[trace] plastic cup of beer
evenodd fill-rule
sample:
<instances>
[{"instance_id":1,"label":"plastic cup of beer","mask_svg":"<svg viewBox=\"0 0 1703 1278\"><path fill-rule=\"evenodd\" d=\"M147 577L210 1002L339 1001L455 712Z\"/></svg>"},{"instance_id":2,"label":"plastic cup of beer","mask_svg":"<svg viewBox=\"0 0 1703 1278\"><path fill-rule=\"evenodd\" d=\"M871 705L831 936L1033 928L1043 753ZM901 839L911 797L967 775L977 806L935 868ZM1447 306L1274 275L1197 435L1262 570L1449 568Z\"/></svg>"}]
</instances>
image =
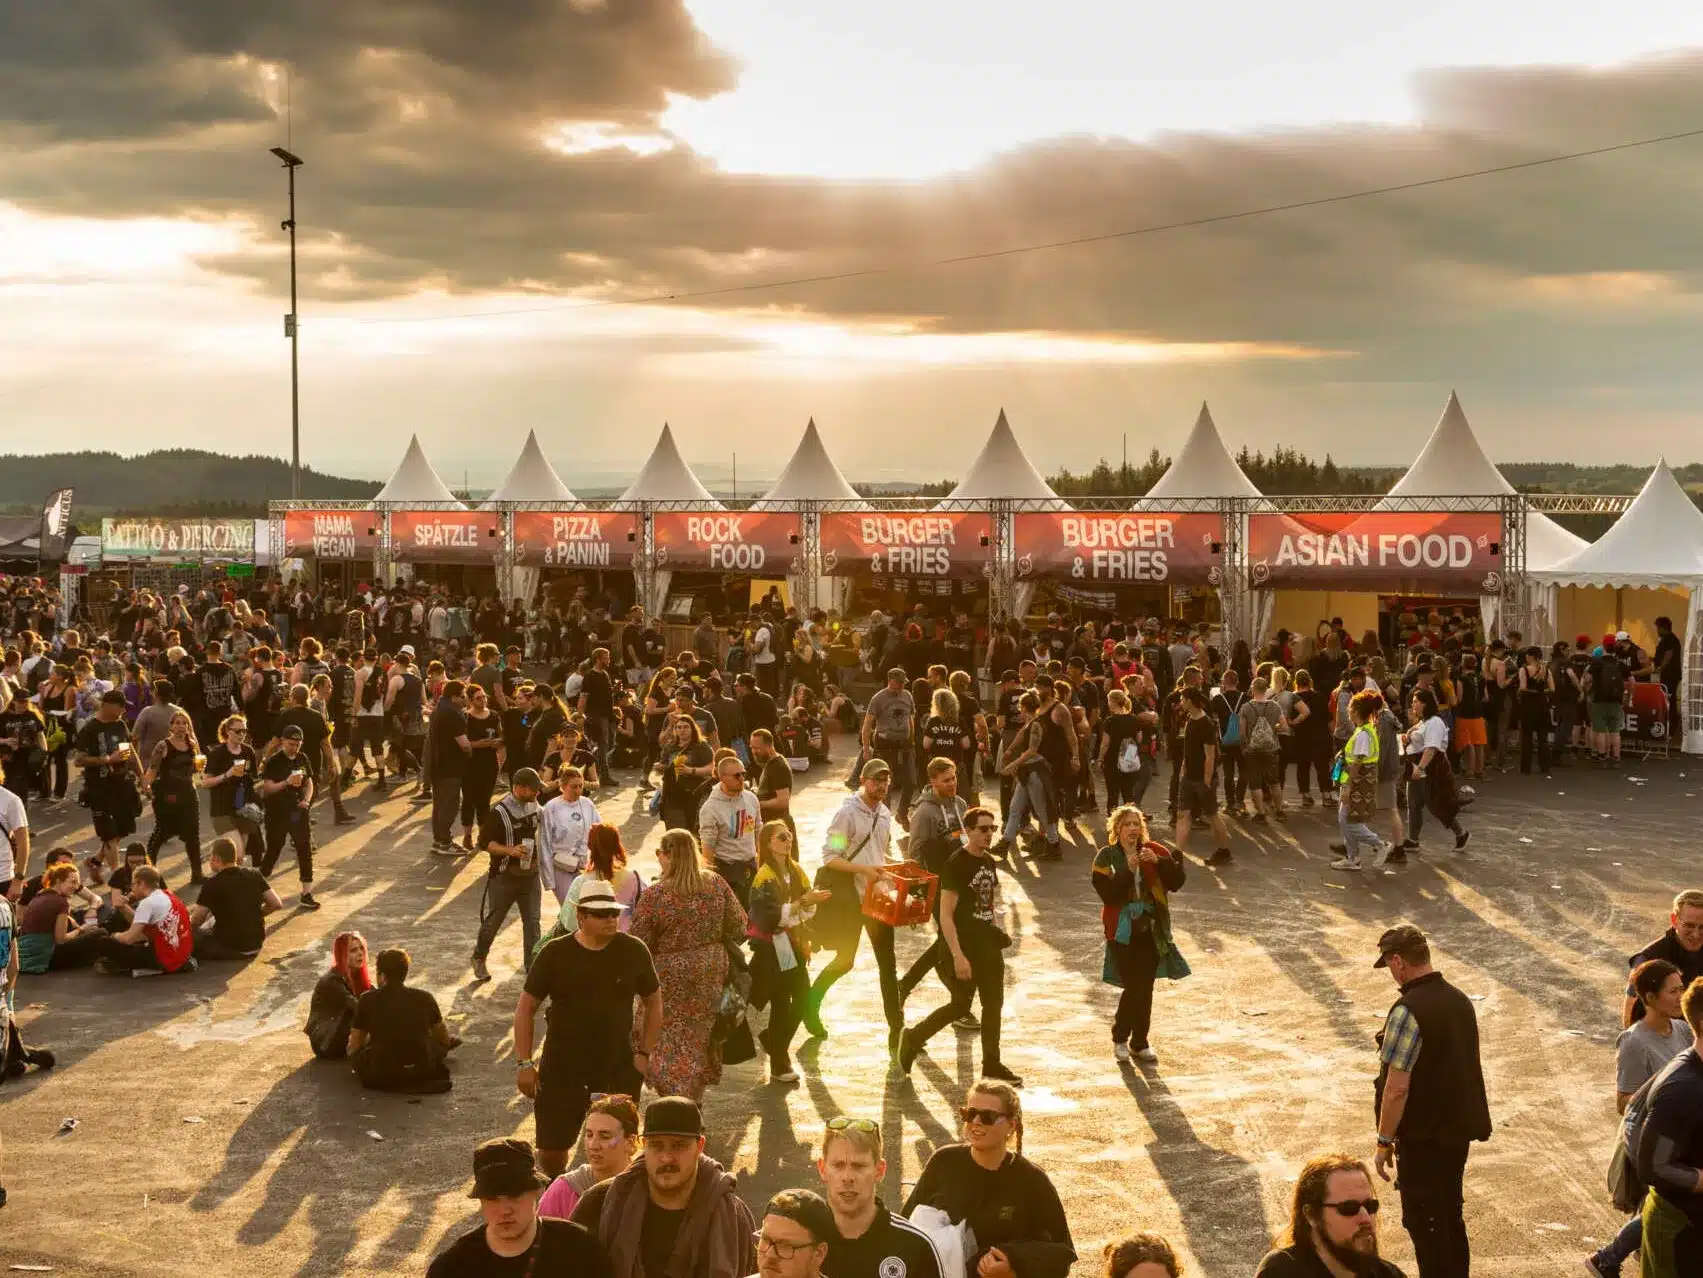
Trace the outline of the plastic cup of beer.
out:
<instances>
[{"instance_id":1,"label":"plastic cup of beer","mask_svg":"<svg viewBox=\"0 0 1703 1278\"><path fill-rule=\"evenodd\" d=\"M116 753L121 757L128 757L132 748L130 742L122 742L117 745Z\"/></svg>"},{"instance_id":2,"label":"plastic cup of beer","mask_svg":"<svg viewBox=\"0 0 1703 1278\"><path fill-rule=\"evenodd\" d=\"M247 762L247 758L239 758L233 761L232 771L240 776L246 774Z\"/></svg>"},{"instance_id":3,"label":"plastic cup of beer","mask_svg":"<svg viewBox=\"0 0 1703 1278\"><path fill-rule=\"evenodd\" d=\"M206 754L198 753L194 757L194 767L197 772L201 772L205 770L207 762Z\"/></svg>"}]
</instances>

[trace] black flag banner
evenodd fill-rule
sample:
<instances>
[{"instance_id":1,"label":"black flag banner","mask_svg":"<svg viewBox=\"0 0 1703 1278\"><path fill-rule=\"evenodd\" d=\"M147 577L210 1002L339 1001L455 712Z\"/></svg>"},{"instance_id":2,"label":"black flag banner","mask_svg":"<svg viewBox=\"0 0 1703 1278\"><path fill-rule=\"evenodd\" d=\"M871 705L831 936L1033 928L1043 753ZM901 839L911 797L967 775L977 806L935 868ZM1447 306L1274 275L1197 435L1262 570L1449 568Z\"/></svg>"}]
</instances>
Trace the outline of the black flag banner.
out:
<instances>
[{"instance_id":1,"label":"black flag banner","mask_svg":"<svg viewBox=\"0 0 1703 1278\"><path fill-rule=\"evenodd\" d=\"M74 489L67 487L55 491L47 498L42 511L40 543L40 558L44 560L59 560L65 557L72 515Z\"/></svg>"}]
</instances>

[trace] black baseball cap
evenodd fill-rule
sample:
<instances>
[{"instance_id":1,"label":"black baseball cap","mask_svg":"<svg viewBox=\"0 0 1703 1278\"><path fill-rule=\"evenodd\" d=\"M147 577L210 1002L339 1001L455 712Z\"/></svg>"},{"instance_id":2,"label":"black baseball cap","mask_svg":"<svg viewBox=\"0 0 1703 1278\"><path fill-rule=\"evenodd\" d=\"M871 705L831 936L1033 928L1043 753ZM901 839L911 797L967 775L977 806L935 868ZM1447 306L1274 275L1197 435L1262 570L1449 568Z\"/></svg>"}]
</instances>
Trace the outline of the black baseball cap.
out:
<instances>
[{"instance_id":1,"label":"black baseball cap","mask_svg":"<svg viewBox=\"0 0 1703 1278\"><path fill-rule=\"evenodd\" d=\"M696 1103L685 1097L671 1096L660 1098L650 1103L643 1113L643 1137L663 1135L701 1137L704 1133L701 1111Z\"/></svg>"},{"instance_id":2,"label":"black baseball cap","mask_svg":"<svg viewBox=\"0 0 1703 1278\"><path fill-rule=\"evenodd\" d=\"M1378 943L1379 957L1374 964L1374 968L1386 968L1390 955L1405 956L1414 950L1428 945L1426 935L1416 926L1404 924L1386 930L1380 937Z\"/></svg>"},{"instance_id":3,"label":"black baseball cap","mask_svg":"<svg viewBox=\"0 0 1703 1278\"><path fill-rule=\"evenodd\" d=\"M1014 682L1018 680L1019 676L1017 670L1009 667L1000 674L1000 682Z\"/></svg>"},{"instance_id":4,"label":"black baseball cap","mask_svg":"<svg viewBox=\"0 0 1703 1278\"><path fill-rule=\"evenodd\" d=\"M303 730L299 725L291 724L283 727L279 733L280 739L301 741L305 738Z\"/></svg>"},{"instance_id":5,"label":"black baseball cap","mask_svg":"<svg viewBox=\"0 0 1703 1278\"><path fill-rule=\"evenodd\" d=\"M474 1184L469 1197L484 1199L520 1196L548 1186L551 1180L537 1171L533 1148L527 1141L517 1138L495 1138L480 1144L473 1154Z\"/></svg>"}]
</instances>

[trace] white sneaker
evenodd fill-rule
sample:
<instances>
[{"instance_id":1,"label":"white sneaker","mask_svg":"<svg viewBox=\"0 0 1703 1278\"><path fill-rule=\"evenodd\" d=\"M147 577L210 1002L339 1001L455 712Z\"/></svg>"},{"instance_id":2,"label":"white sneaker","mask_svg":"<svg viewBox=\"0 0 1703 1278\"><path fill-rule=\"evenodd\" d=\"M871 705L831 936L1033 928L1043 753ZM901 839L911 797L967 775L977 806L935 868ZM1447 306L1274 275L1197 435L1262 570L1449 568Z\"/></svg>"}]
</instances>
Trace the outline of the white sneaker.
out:
<instances>
[{"instance_id":1,"label":"white sneaker","mask_svg":"<svg viewBox=\"0 0 1703 1278\"><path fill-rule=\"evenodd\" d=\"M1336 870L1358 872L1364 868L1359 860L1344 856L1332 861L1331 868Z\"/></svg>"},{"instance_id":2,"label":"white sneaker","mask_svg":"<svg viewBox=\"0 0 1703 1278\"><path fill-rule=\"evenodd\" d=\"M1159 1059L1156 1051L1149 1046L1138 1050L1134 1052L1134 1059L1140 1062L1150 1064L1156 1064Z\"/></svg>"},{"instance_id":3,"label":"white sneaker","mask_svg":"<svg viewBox=\"0 0 1703 1278\"><path fill-rule=\"evenodd\" d=\"M1372 864L1374 869L1382 869L1385 865L1389 856L1393 850L1393 845L1388 841L1380 841L1374 853Z\"/></svg>"},{"instance_id":4,"label":"white sneaker","mask_svg":"<svg viewBox=\"0 0 1703 1278\"><path fill-rule=\"evenodd\" d=\"M1121 1063L1127 1063L1131 1061L1132 1055L1129 1045L1125 1042L1119 1042L1114 1044L1114 1056L1117 1061Z\"/></svg>"}]
</instances>

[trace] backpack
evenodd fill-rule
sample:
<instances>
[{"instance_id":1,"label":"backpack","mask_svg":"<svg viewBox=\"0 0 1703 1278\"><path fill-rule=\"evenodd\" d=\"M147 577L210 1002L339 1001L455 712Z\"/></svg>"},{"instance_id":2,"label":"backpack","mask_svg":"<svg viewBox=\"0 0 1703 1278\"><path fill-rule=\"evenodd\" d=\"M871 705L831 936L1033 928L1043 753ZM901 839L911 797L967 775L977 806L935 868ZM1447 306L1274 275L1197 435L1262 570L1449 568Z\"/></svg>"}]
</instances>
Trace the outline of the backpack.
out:
<instances>
[{"instance_id":1,"label":"backpack","mask_svg":"<svg viewBox=\"0 0 1703 1278\"><path fill-rule=\"evenodd\" d=\"M1617 702L1623 699L1625 690L1625 666L1617 657L1605 655L1601 662L1599 679L1596 684L1601 695L1592 699L1602 702L1610 701Z\"/></svg>"},{"instance_id":2,"label":"backpack","mask_svg":"<svg viewBox=\"0 0 1703 1278\"><path fill-rule=\"evenodd\" d=\"M1236 704L1231 706L1229 700L1221 691L1218 698L1231 708L1222 736L1221 744L1226 747L1239 746L1241 742L1241 735L1239 709L1241 704L1240 694Z\"/></svg>"},{"instance_id":3,"label":"backpack","mask_svg":"<svg viewBox=\"0 0 1703 1278\"><path fill-rule=\"evenodd\" d=\"M1248 747L1251 752L1276 754L1280 752L1280 743L1276 732L1270 720L1262 715L1256 721L1250 733Z\"/></svg>"}]
</instances>

